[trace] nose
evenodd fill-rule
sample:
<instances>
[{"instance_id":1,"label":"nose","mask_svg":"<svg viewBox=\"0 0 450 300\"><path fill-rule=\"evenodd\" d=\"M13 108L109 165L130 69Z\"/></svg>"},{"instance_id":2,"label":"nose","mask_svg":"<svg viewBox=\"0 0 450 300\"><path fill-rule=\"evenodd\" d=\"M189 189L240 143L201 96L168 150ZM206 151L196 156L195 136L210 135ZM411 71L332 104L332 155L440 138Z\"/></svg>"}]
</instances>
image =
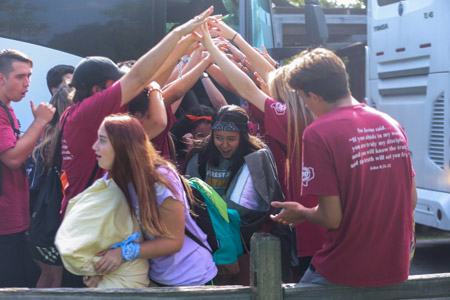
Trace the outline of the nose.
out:
<instances>
[{"instance_id":1,"label":"nose","mask_svg":"<svg viewBox=\"0 0 450 300\"><path fill-rule=\"evenodd\" d=\"M97 146L98 141L97 141L92 145L92 149L95 151L98 149Z\"/></svg>"},{"instance_id":2,"label":"nose","mask_svg":"<svg viewBox=\"0 0 450 300\"><path fill-rule=\"evenodd\" d=\"M29 87L30 85L31 80L31 76L27 76L29 77L26 77L25 82L25 87Z\"/></svg>"}]
</instances>

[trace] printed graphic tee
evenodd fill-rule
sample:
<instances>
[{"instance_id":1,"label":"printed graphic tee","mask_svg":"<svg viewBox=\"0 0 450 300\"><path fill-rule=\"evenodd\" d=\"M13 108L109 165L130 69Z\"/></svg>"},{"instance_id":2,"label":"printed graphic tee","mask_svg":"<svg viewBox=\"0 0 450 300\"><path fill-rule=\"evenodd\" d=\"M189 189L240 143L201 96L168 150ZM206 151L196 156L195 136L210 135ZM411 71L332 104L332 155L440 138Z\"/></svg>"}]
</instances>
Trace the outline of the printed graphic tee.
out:
<instances>
[{"instance_id":1,"label":"printed graphic tee","mask_svg":"<svg viewBox=\"0 0 450 300\"><path fill-rule=\"evenodd\" d=\"M324 196L339 195L343 214L340 226L335 230L327 230L324 247L316 253L312 261L318 273L328 280L338 284L354 286L383 286L399 283L407 279L409 271L409 250L412 237L413 222L412 217L412 179L414 175L405 134L398 122L387 115L365 105L359 105L339 107L317 119L304 132L302 191L304 195Z\"/></svg>"}]
</instances>

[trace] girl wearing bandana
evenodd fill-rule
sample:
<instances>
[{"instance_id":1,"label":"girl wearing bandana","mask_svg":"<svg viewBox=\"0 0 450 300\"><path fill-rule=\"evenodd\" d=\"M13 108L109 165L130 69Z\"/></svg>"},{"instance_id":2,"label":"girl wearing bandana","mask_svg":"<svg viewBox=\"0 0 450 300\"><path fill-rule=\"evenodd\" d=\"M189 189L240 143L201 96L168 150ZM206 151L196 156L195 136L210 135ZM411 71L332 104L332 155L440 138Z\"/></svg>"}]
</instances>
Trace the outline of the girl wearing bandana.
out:
<instances>
[{"instance_id":1,"label":"girl wearing bandana","mask_svg":"<svg viewBox=\"0 0 450 300\"><path fill-rule=\"evenodd\" d=\"M240 106L229 105L221 108L218 113L212 120L212 134L193 149L188 156L185 174L193 177L197 177L208 183L225 201L229 209L234 209L238 211L241 218L241 230L244 248L249 249L251 236L257 231L268 232L277 235L285 230L284 226L274 225L270 219L270 215L275 213L269 202L278 199L285 200L281 189L275 164L272 154L258 138L249 134L248 115ZM245 257L240 263L241 272L236 280L229 284L248 284L247 262Z\"/></svg>"}]
</instances>

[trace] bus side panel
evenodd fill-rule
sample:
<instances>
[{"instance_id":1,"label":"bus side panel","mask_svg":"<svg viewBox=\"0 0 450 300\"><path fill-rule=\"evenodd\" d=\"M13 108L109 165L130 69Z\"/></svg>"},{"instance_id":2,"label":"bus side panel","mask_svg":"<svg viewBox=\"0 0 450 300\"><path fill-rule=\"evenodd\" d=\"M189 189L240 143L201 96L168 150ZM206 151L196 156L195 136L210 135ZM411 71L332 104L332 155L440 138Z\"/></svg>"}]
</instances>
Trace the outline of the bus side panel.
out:
<instances>
[{"instance_id":1,"label":"bus side panel","mask_svg":"<svg viewBox=\"0 0 450 300\"><path fill-rule=\"evenodd\" d=\"M448 18L448 12L450 12L450 1L446 0L407 0L378 8L377 1L368 1L368 19L367 34L369 50L369 62L371 66L369 74L370 79L379 78L379 72L378 66L383 63L387 64L391 61L404 60L406 66L408 58L426 55L430 55L429 69L429 73L448 72L450 68L450 39L447 31L450 26L450 18ZM398 14L400 2L404 7L402 17Z\"/></svg>"},{"instance_id":2,"label":"bus side panel","mask_svg":"<svg viewBox=\"0 0 450 300\"><path fill-rule=\"evenodd\" d=\"M409 148L411 152L413 164L416 172L416 182L418 187L435 190L450 192L449 146L448 123L444 121L449 119L448 112L449 94L448 87L450 78L448 72L426 75L374 80L369 81L370 99L375 99L376 108L394 117L402 126L407 134Z\"/></svg>"},{"instance_id":3,"label":"bus side panel","mask_svg":"<svg viewBox=\"0 0 450 300\"><path fill-rule=\"evenodd\" d=\"M450 119L449 107L450 65L450 38L447 32L450 25L448 14L450 10L450 0L405 0L380 7L377 0L368 2L368 81L368 103L376 108L389 114L401 123L408 137L408 142L416 175L416 181L418 189L418 203L416 211L416 219L419 223L443 229L450 230L450 135L449 131Z\"/></svg>"}]
</instances>

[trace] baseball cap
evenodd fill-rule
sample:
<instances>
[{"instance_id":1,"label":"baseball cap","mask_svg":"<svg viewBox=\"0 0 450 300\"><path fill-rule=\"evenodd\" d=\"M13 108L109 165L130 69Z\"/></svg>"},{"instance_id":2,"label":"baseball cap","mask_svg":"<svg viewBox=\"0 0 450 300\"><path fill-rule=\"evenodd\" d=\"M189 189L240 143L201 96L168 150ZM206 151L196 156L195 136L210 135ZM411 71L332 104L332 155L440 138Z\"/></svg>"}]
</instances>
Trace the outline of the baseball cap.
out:
<instances>
[{"instance_id":1,"label":"baseball cap","mask_svg":"<svg viewBox=\"0 0 450 300\"><path fill-rule=\"evenodd\" d=\"M98 56L90 56L85 58L77 65L73 74L73 77L70 85L76 88L89 88L97 84L99 84L109 79L117 80L123 76L125 72L119 69L117 65L110 59L106 57Z\"/></svg>"}]
</instances>

